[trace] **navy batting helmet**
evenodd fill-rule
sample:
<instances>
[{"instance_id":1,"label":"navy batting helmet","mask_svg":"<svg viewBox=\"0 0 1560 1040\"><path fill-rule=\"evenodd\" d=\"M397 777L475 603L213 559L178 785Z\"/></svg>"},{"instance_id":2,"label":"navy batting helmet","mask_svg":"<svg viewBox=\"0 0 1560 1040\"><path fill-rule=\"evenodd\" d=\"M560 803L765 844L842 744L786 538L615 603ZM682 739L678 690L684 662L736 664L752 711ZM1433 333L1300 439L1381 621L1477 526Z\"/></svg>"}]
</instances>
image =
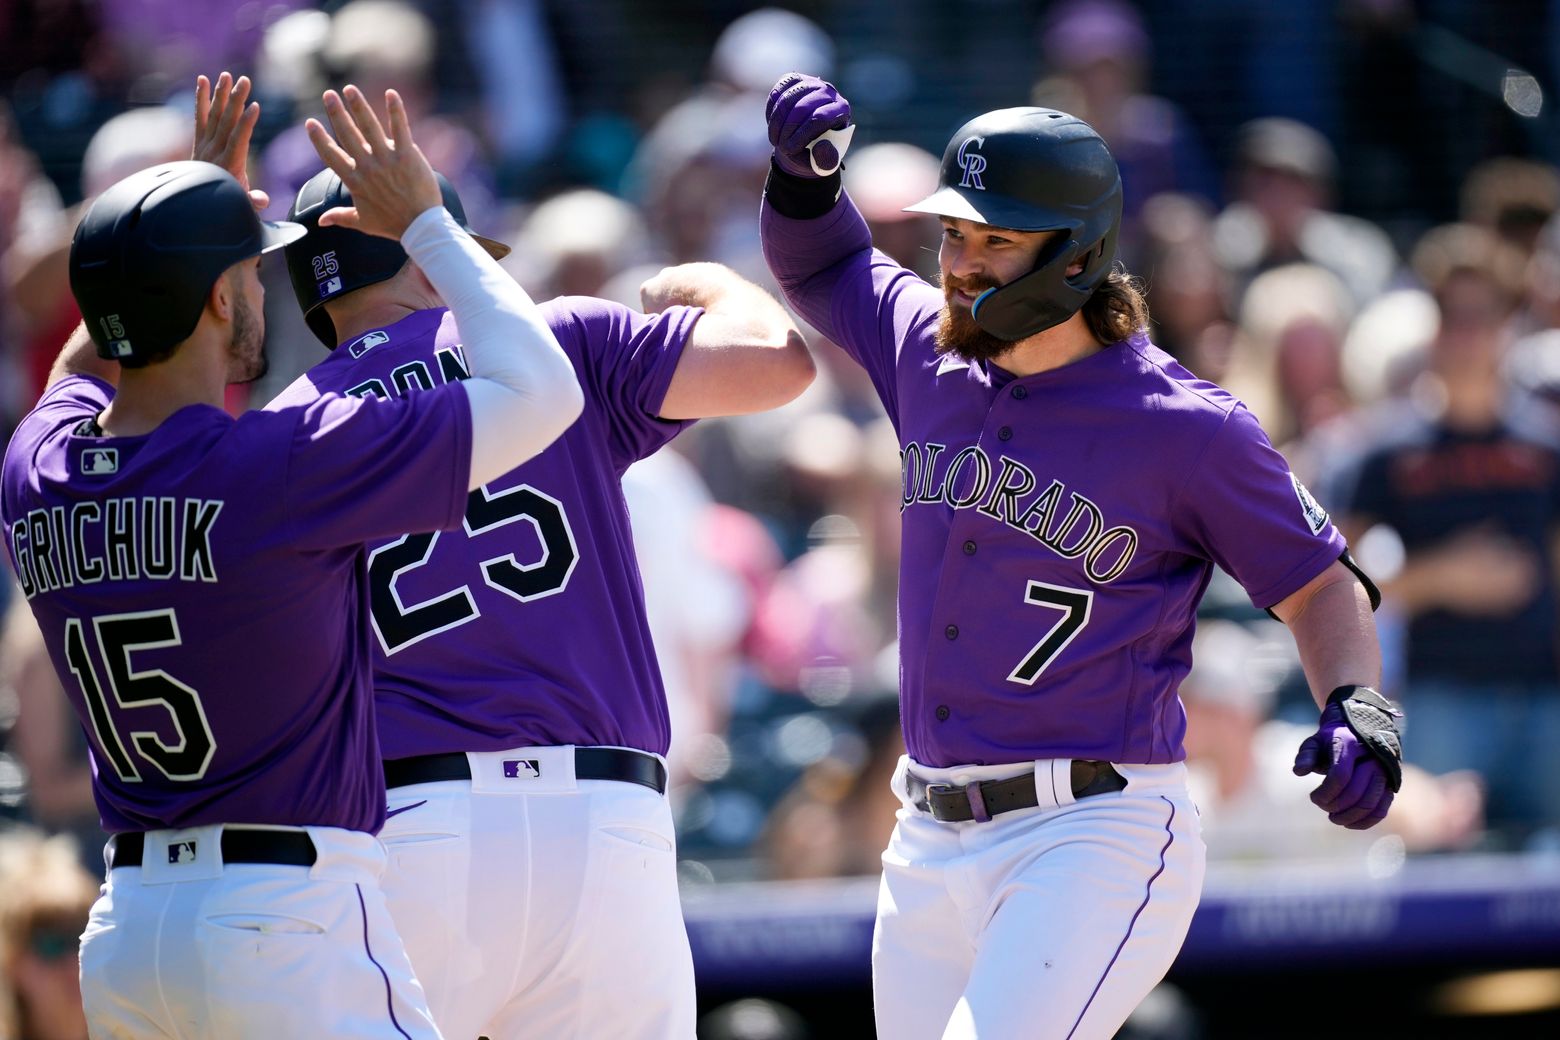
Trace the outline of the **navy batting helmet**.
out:
<instances>
[{"instance_id":1,"label":"navy batting helmet","mask_svg":"<svg viewBox=\"0 0 1560 1040\"><path fill-rule=\"evenodd\" d=\"M971 309L975 322L989 333L1003 340L1021 340L1067 320L1078 311L1107 277L1115 261L1123 200L1118 165L1099 135L1087 123L1066 113L1035 106L991 111L968 122L953 135L942 160L938 191L906 210L970 220L991 226L1024 231L1065 230L1069 235L1042 253L1034 270L1004 286L982 293ZM1083 260L1083 271L1069 279L1066 269L1077 260Z\"/></svg>"},{"instance_id":2,"label":"navy batting helmet","mask_svg":"<svg viewBox=\"0 0 1560 1040\"><path fill-rule=\"evenodd\" d=\"M350 191L335 173L327 167L302 185L288 217L305 227L307 234L285 251L293 290L310 329L329 349L337 346L336 328L322 304L344 294L393 277L409 259L398 241L339 226L319 226L320 216L332 208L353 206ZM458 223L496 260L511 252L508 246L476 234L469 228L462 204L452 184L441 174L436 174L444 205Z\"/></svg>"},{"instance_id":3,"label":"navy batting helmet","mask_svg":"<svg viewBox=\"0 0 1560 1040\"><path fill-rule=\"evenodd\" d=\"M166 163L136 173L112 185L94 201L75 231L69 258L70 287L100 356L134 368L162 358L194 332L213 284L230 266L303 237L304 229L294 224L262 222L256 214L247 192L231 174L215 164L191 160Z\"/></svg>"}]
</instances>

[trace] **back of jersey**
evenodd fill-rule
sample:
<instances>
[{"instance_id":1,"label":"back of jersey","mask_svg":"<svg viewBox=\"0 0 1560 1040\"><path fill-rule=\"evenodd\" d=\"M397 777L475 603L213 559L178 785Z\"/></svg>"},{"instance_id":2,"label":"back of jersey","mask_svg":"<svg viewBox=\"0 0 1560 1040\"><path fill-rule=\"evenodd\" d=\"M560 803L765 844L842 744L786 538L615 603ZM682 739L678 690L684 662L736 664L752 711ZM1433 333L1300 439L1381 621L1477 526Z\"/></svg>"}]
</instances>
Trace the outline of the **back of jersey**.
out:
<instances>
[{"instance_id":1,"label":"back of jersey","mask_svg":"<svg viewBox=\"0 0 1560 1040\"><path fill-rule=\"evenodd\" d=\"M7 450L0 504L13 563L74 708L91 740L97 797L106 830L121 831L227 823L318 825L373 831L382 823L383 799L372 720L363 541L384 532L386 515L443 527L458 522L466 483L449 472L452 453L469 453L470 414L458 392L415 405L381 406L340 398L277 414L251 413L236 421L215 407L186 406L149 434L133 437L96 436L91 422L112 398L108 385L79 376L58 382L19 427Z\"/></svg>"},{"instance_id":2,"label":"back of jersey","mask_svg":"<svg viewBox=\"0 0 1560 1040\"><path fill-rule=\"evenodd\" d=\"M652 453L687 425L656 417L698 311L679 307L651 317L597 299L565 298L542 305L543 316L574 365L587 400L582 417L542 454L469 495L462 529L441 533L408 533L374 545L369 560L375 652L375 687L382 749L386 758L465 751L492 751L530 745L617 745L664 754L670 741L665 698L645 615L643 595L620 478L630 464ZM273 408L309 400L322 392L402 398L468 377L457 328L447 311L430 309L348 341L271 403Z\"/></svg>"}]
</instances>

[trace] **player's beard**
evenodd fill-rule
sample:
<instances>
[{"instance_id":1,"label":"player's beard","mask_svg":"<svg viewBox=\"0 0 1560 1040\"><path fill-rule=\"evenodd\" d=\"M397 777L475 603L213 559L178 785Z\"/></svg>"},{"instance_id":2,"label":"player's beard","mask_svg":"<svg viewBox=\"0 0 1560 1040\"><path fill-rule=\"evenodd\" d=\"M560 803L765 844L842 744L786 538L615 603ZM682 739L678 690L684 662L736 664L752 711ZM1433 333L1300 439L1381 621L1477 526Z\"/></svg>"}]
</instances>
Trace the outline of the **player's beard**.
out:
<instances>
[{"instance_id":1,"label":"player's beard","mask_svg":"<svg viewBox=\"0 0 1560 1040\"><path fill-rule=\"evenodd\" d=\"M945 301L934 336L937 352L951 354L967 361L978 362L991 360L1011 350L1015 343L1000 339L980 327L976 322L970 308L954 300L954 293L959 290L978 293L997 286L989 281L960 279L947 274L943 278L943 290Z\"/></svg>"},{"instance_id":2,"label":"player's beard","mask_svg":"<svg viewBox=\"0 0 1560 1040\"><path fill-rule=\"evenodd\" d=\"M264 331L262 323L243 295L239 294L235 299L233 334L229 349L230 363L229 383L251 383L261 378L268 372L268 360L264 348Z\"/></svg>"}]
</instances>

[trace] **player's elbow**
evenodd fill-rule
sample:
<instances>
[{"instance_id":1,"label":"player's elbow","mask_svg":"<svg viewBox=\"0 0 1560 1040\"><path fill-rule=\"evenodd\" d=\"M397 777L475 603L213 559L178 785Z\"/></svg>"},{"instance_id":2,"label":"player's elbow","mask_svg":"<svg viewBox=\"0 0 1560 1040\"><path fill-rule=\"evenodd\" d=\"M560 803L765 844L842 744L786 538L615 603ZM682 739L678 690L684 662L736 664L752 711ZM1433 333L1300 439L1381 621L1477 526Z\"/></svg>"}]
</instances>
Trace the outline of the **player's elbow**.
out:
<instances>
[{"instance_id":1,"label":"player's elbow","mask_svg":"<svg viewBox=\"0 0 1560 1040\"><path fill-rule=\"evenodd\" d=\"M762 407L771 408L788 403L803 393L812 383L816 375L816 366L802 334L793 326L787 325L771 347L763 389L770 398Z\"/></svg>"},{"instance_id":2,"label":"player's elbow","mask_svg":"<svg viewBox=\"0 0 1560 1040\"><path fill-rule=\"evenodd\" d=\"M572 364L565 358L560 357L561 363L551 375L538 397L550 403L548 419L556 428L556 435L560 435L576 422L584 410L585 398Z\"/></svg>"}]
</instances>

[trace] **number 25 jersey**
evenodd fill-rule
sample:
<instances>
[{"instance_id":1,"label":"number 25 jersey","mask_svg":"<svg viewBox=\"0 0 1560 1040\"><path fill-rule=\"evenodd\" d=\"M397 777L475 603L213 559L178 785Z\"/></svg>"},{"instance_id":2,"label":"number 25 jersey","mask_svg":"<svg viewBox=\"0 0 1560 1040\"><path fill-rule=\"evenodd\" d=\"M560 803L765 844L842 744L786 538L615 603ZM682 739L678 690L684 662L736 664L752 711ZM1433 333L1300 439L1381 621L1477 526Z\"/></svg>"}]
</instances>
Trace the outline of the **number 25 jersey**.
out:
<instances>
[{"instance_id":1,"label":"number 25 jersey","mask_svg":"<svg viewBox=\"0 0 1560 1040\"><path fill-rule=\"evenodd\" d=\"M566 296L540 305L542 315L575 367L586 401L582 417L541 454L469 495L463 526L453 531L403 534L373 546L368 566L374 628L375 696L382 749L386 758L564 744L628 746L664 755L670 739L665 694L650 635L621 478L628 466L658 449L691 423L661 420L657 414L700 310L676 306L649 316L603 300ZM468 376L453 315L435 308L348 340L268 405L283 408L328 392L396 398L412 396Z\"/></svg>"}]
</instances>

